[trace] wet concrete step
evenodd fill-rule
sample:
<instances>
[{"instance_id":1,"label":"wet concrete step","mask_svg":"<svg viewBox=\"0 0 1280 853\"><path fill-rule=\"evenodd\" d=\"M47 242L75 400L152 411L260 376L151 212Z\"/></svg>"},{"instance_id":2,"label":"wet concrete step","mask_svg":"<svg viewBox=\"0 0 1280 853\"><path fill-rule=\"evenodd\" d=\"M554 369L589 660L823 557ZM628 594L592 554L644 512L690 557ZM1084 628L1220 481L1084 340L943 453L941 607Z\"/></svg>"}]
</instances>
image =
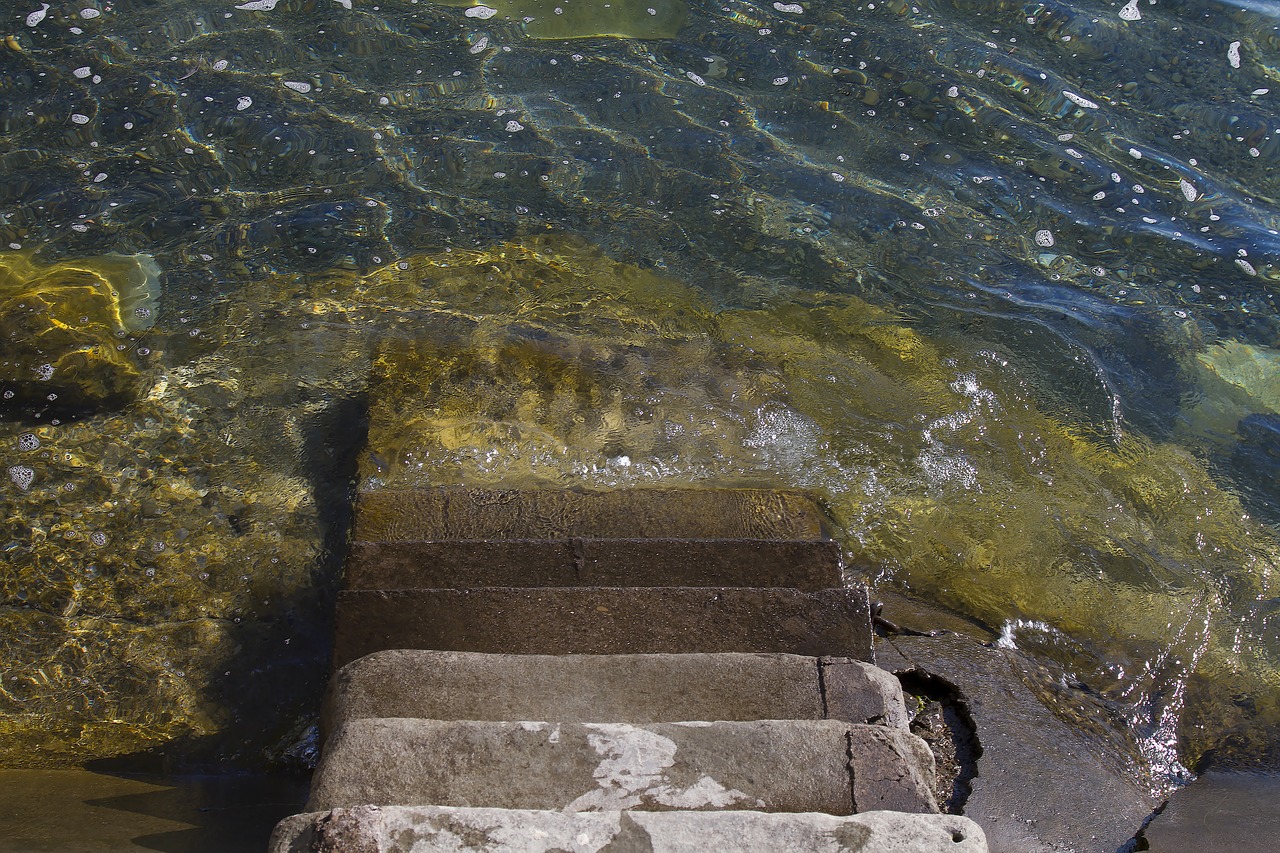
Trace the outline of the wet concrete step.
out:
<instances>
[{"instance_id":1,"label":"wet concrete step","mask_svg":"<svg viewBox=\"0 0 1280 853\"><path fill-rule=\"evenodd\" d=\"M339 667L373 652L395 649L425 649L520 654L635 654L701 652L759 652L872 659L872 640L865 588L807 591L728 587L624 588L594 587L395 590L345 590L339 594L336 610L334 666Z\"/></svg>"},{"instance_id":2,"label":"wet concrete step","mask_svg":"<svg viewBox=\"0 0 1280 853\"><path fill-rule=\"evenodd\" d=\"M446 487L420 490L371 490L359 494L353 541L525 540L612 539L694 539L829 540L828 520L817 502L803 491L713 488L699 489L623 489L597 492L561 489L487 489Z\"/></svg>"},{"instance_id":3,"label":"wet concrete step","mask_svg":"<svg viewBox=\"0 0 1280 853\"><path fill-rule=\"evenodd\" d=\"M735 586L786 587L813 590L840 586L843 581L839 546L831 540L616 538L577 538L573 539L543 539L356 541L351 545L345 570L345 586L350 589L458 588L504 586Z\"/></svg>"},{"instance_id":4,"label":"wet concrete step","mask_svg":"<svg viewBox=\"0 0 1280 853\"><path fill-rule=\"evenodd\" d=\"M879 723L906 729L907 719L900 684L890 673L861 661L782 654L524 655L394 649L366 656L344 666L332 677L321 724L327 733L352 720L374 718L420 718L450 720L556 720L562 722L624 721L633 724L695 720L744 721L767 719L834 719L858 723Z\"/></svg>"},{"instance_id":5,"label":"wet concrete step","mask_svg":"<svg viewBox=\"0 0 1280 853\"><path fill-rule=\"evenodd\" d=\"M821 812L838 815L882 809L922 813L936 812L933 756L924 742L904 730L823 720L778 720L649 724L449 721L396 718L352 720L333 732L315 774L307 810L316 811L367 804L426 805L579 811L620 810L708 810L741 809L774 812Z\"/></svg>"},{"instance_id":6,"label":"wet concrete step","mask_svg":"<svg viewBox=\"0 0 1280 853\"><path fill-rule=\"evenodd\" d=\"M791 851L820 853L987 853L982 829L961 816L876 812L840 817L821 814L774 814L749 811L725 812L577 812L460 808L429 806L389 807L363 806L294 816L278 825L269 853L312 853L316 851L379 851L385 853L430 853L459 850L461 838L475 840L468 848L493 853L547 853L570 850L585 853L705 853L711 851Z\"/></svg>"}]
</instances>

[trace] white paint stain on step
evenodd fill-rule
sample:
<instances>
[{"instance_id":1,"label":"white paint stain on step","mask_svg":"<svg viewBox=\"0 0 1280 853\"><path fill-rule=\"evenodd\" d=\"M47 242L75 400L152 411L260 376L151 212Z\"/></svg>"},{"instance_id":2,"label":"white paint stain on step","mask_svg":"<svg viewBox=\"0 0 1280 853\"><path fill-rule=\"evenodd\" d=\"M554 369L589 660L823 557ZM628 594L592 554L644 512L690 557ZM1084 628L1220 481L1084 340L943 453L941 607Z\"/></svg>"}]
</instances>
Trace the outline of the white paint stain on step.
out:
<instances>
[{"instance_id":1,"label":"white paint stain on step","mask_svg":"<svg viewBox=\"0 0 1280 853\"><path fill-rule=\"evenodd\" d=\"M680 787L672 784L665 771L674 765L678 746L674 741L650 731L625 724L586 724L589 744L603 759L592 774L600 788L582 795L566 806L565 811L605 811L635 808L646 802L681 809L725 808L753 799L743 792L730 789L705 774L690 786ZM756 798L753 805L762 809L766 803Z\"/></svg>"}]
</instances>

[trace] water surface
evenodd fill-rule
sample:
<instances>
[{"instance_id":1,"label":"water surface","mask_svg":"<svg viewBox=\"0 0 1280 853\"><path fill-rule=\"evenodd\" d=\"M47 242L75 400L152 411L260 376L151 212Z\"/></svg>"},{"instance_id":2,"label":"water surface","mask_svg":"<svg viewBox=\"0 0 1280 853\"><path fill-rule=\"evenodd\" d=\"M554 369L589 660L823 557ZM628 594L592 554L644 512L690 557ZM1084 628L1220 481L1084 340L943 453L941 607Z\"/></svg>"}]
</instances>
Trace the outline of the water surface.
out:
<instances>
[{"instance_id":1,"label":"water surface","mask_svg":"<svg viewBox=\"0 0 1280 853\"><path fill-rule=\"evenodd\" d=\"M1199 763L1274 763L1280 707L1275 476L1280 418L1276 170L1280 7L1268 2L717 2L502 4L289 0L250 2L6 3L6 44L0 51L0 239L15 269L72 261L96 271L75 304L5 282L6 337L27 343L4 356L1 631L0 756L7 764L44 765L182 744L187 753L252 765L307 758L306 711L325 675L324 605L340 560L350 477L395 485L470 482L530 485L773 484L815 489L829 505L858 576L946 605L1060 669L1064 682L1103 696L1159 786ZM384 416L363 453L364 414L371 401ZM121 255L160 274L118 278ZM59 317L60 338L32 330L45 317Z\"/></svg>"}]
</instances>

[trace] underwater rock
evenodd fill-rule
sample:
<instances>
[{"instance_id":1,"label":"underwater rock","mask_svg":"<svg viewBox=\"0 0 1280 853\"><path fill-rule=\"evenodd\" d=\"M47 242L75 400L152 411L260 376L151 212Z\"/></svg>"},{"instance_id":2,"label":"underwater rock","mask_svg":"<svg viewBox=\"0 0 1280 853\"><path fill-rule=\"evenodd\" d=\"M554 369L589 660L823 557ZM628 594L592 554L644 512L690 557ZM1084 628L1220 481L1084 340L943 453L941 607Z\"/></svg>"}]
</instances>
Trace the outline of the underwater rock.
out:
<instances>
[{"instance_id":1,"label":"underwater rock","mask_svg":"<svg viewBox=\"0 0 1280 853\"><path fill-rule=\"evenodd\" d=\"M1280 413L1280 351L1237 341L1229 341L1210 347L1198 356L1198 362L1205 372L1205 381L1215 380L1228 387L1216 389L1220 393L1213 396L1230 396L1249 401L1255 411L1267 411Z\"/></svg>"},{"instance_id":2,"label":"underwater rock","mask_svg":"<svg viewBox=\"0 0 1280 853\"><path fill-rule=\"evenodd\" d=\"M111 254L48 264L36 261L31 251L0 253L0 339L5 353L0 359L0 389L4 390L1 411L7 413L20 406L62 413L80 413L118 407L131 400L138 390L140 373L128 352L128 337L151 327L158 293L160 271L152 256Z\"/></svg>"},{"instance_id":3,"label":"underwater rock","mask_svg":"<svg viewBox=\"0 0 1280 853\"><path fill-rule=\"evenodd\" d=\"M467 8L467 17L483 19L498 15L521 25L527 36L540 39L566 39L600 37L606 36L641 39L660 39L673 38L687 20L688 10L684 0L615 0L611 3L594 2L590 0L485 0L484 4L462 0L445 0L445 5Z\"/></svg>"}]
</instances>

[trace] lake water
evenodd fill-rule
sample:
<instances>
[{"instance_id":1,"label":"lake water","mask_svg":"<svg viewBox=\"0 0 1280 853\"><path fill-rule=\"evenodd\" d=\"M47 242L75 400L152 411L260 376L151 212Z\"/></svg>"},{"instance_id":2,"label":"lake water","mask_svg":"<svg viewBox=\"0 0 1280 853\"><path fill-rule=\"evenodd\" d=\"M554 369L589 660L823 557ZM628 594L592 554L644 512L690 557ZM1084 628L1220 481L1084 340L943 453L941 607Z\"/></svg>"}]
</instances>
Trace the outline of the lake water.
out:
<instances>
[{"instance_id":1,"label":"lake water","mask_svg":"<svg viewBox=\"0 0 1280 853\"><path fill-rule=\"evenodd\" d=\"M664 485L769 484L815 490L827 502L857 576L952 609L1051 667L1065 687L1102 698L1158 788L1198 766L1276 765L1280 726L1280 320L1274 299L1280 275L1280 4L1261 0L815 2L507 0L488 6L408 0L151 0L4 3L0 72L0 438L0 763L43 767L168 748L184 759L260 767L308 761L308 713L325 678L327 613L349 518L348 484Z\"/></svg>"}]
</instances>

